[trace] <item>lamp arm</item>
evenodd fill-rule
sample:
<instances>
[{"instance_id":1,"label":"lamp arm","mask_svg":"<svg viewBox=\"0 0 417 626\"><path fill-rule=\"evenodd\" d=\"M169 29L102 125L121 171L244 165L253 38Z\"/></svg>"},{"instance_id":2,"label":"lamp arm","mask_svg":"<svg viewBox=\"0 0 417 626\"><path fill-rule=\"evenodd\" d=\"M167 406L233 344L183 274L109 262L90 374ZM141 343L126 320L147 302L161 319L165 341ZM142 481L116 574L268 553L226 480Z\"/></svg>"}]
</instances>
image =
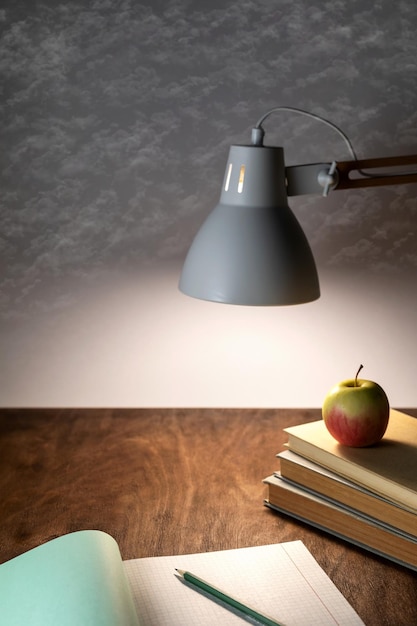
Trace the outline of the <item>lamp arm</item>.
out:
<instances>
[{"instance_id":1,"label":"lamp arm","mask_svg":"<svg viewBox=\"0 0 417 626\"><path fill-rule=\"evenodd\" d=\"M291 166L285 168L285 172L288 196L294 196L306 194L315 194L325 189L324 195L327 195L326 190L341 190L381 186L417 183L417 171L399 172L366 172L362 170L377 170L381 168L388 168L403 167L411 165L417 165L417 155L405 155L407 156L388 157L336 162L338 163L322 163ZM355 172L359 173L358 177L351 177L350 174Z\"/></svg>"},{"instance_id":2,"label":"lamp arm","mask_svg":"<svg viewBox=\"0 0 417 626\"><path fill-rule=\"evenodd\" d=\"M412 165L417 165L417 155L405 155L407 156L388 157L351 161L337 162L337 168L339 179L336 189L349 189L366 187L415 183L417 182L417 171L401 172L390 172L373 173L368 170L383 168L402 167ZM350 177L350 172L358 171L362 177L358 177L354 178ZM368 172L364 172L365 168Z\"/></svg>"}]
</instances>

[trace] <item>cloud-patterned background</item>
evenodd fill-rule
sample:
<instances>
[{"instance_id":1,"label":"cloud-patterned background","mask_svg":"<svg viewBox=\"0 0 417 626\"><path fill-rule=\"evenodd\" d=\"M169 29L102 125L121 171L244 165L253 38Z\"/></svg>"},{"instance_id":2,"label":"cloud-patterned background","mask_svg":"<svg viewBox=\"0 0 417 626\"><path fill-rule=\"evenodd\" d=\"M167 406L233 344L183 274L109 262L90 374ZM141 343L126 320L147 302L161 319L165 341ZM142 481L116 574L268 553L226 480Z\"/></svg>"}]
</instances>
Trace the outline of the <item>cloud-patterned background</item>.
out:
<instances>
[{"instance_id":1,"label":"cloud-patterned background","mask_svg":"<svg viewBox=\"0 0 417 626\"><path fill-rule=\"evenodd\" d=\"M246 0L225 2L196 0L8 1L0 5L1 139L0 241L3 268L0 276L1 404L5 406L41 405L186 406L319 406L329 385L354 374L360 362L365 361L364 376L380 380L397 406L417 406L415 379L417 282L416 185L397 186L294 198L290 202L311 243L321 278L323 297L319 302L294 308L255 309L201 303L187 298L175 290L181 263L197 228L217 201L229 144L249 142L250 130L262 114L278 104L303 108L333 121L348 134L360 158L417 153L417 5L414 0L332 0ZM332 129L305 117L283 112L271 116L265 124L267 144L284 146L287 164L350 159L345 143Z\"/></svg>"}]
</instances>

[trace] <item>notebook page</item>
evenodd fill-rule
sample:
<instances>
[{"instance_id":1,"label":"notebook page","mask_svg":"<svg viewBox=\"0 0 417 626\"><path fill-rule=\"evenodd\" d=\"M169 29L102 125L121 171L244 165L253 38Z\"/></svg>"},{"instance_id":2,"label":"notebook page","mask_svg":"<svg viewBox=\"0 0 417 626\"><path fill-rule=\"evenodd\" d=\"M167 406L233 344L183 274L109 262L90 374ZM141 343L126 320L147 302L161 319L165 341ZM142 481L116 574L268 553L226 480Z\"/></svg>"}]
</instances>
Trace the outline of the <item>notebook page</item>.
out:
<instances>
[{"instance_id":1,"label":"notebook page","mask_svg":"<svg viewBox=\"0 0 417 626\"><path fill-rule=\"evenodd\" d=\"M124 561L125 570L131 586L141 626L230 626L247 623L248 619L227 609L186 585L175 576L175 568L188 570L226 592L279 621L286 626L360 626L363 622L315 560L300 540L286 543L199 554L146 558Z\"/></svg>"}]
</instances>

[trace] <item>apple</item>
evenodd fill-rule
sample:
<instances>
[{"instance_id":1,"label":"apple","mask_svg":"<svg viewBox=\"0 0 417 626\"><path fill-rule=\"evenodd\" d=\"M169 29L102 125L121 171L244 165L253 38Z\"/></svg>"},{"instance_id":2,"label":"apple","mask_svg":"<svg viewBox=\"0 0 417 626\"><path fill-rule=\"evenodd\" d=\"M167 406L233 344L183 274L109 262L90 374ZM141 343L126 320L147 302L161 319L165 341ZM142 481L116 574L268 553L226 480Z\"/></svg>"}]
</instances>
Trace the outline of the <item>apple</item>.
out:
<instances>
[{"instance_id":1,"label":"apple","mask_svg":"<svg viewBox=\"0 0 417 626\"><path fill-rule=\"evenodd\" d=\"M381 440L385 433L388 424L390 411L388 398L382 387L373 381L358 379L358 375L363 366L361 364L355 378L343 381L333 387L326 396L322 408L322 414L324 422L330 434L341 444L353 447L361 447L370 446Z\"/></svg>"}]
</instances>

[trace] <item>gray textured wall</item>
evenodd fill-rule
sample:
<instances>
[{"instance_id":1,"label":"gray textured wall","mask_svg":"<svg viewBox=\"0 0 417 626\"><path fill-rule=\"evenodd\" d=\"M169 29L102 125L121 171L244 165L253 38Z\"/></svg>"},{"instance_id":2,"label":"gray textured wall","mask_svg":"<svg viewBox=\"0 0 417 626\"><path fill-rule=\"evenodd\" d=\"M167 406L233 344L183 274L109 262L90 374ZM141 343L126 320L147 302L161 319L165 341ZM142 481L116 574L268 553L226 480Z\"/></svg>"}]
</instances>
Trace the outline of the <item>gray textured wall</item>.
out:
<instances>
[{"instance_id":1,"label":"gray textured wall","mask_svg":"<svg viewBox=\"0 0 417 626\"><path fill-rule=\"evenodd\" d=\"M248 142L251 127L263 113L277 104L301 107L331 119L349 135L360 158L417 153L417 3L413 0L364 0L320 2L314 0L168 1L137 2L133 0L71 1L3 1L0 6L1 138L1 268L0 299L2 358L1 404L225 404L317 405L326 385L353 374L358 361L367 359L367 375L390 385L395 402L417 404L417 395L410 383L415 379L417 262L415 185L334 194L326 200L312 196L293 199L291 204L310 240L322 278L323 301L297 310L251 311L187 303L174 291L178 268L197 227L217 200L229 144ZM267 143L284 147L288 164L350 157L342 140L331 129L296 115L281 113L267 120ZM302 361L320 361L321 374L303 388L289 381L287 395L273 380L294 379ZM283 345L276 328L289 327L297 341ZM272 371L263 384L254 374L261 366ZM183 321L195 326L191 347ZM198 391L190 394L190 373L199 381ZM215 338L216 350L203 343L207 335ZM271 333L259 336L259 328L271 324ZM241 393L247 381L252 381L252 393Z\"/></svg>"}]
</instances>

